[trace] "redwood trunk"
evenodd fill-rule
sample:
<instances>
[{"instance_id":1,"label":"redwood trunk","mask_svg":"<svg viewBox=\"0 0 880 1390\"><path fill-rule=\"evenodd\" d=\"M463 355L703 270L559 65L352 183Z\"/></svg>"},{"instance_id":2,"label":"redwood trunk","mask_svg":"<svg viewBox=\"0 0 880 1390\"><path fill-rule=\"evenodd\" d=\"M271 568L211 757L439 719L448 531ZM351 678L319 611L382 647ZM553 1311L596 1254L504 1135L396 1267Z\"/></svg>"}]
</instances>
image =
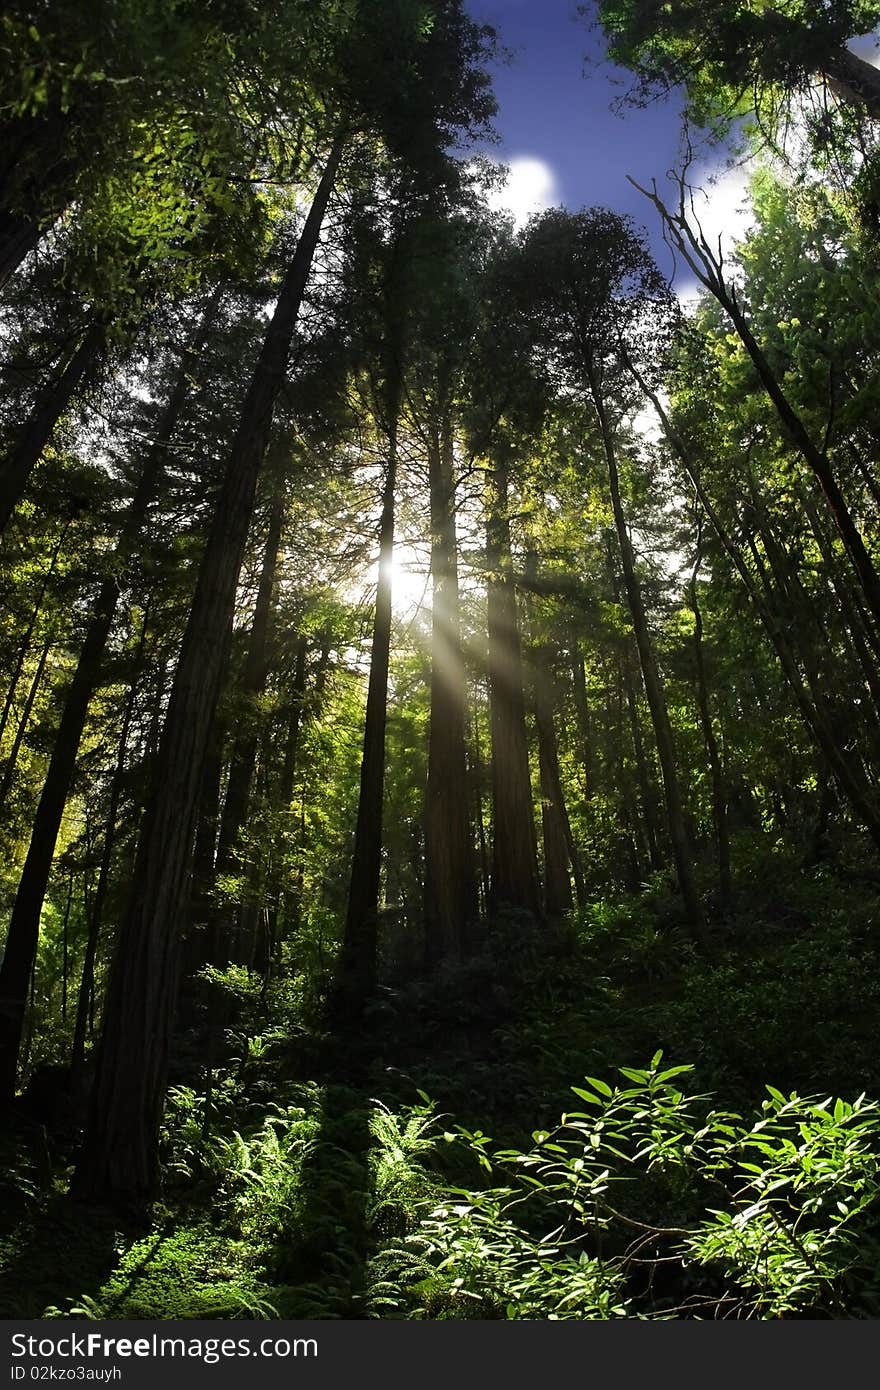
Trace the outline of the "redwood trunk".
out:
<instances>
[{"instance_id":1,"label":"redwood trunk","mask_svg":"<svg viewBox=\"0 0 880 1390\"><path fill-rule=\"evenodd\" d=\"M428 960L434 961L462 955L468 926L477 916L478 906L470 826L466 752L466 681L461 648L459 590L454 505L453 440L449 421L429 450L429 480L432 544L432 665L427 788L425 818L425 898Z\"/></svg>"},{"instance_id":2,"label":"redwood trunk","mask_svg":"<svg viewBox=\"0 0 880 1390\"><path fill-rule=\"evenodd\" d=\"M339 971L338 996L356 1009L375 984L377 963L379 889L380 885L387 698L392 612L392 568L394 540L397 457L397 402L391 412L388 458L380 526L379 563L361 769L360 787L351 878Z\"/></svg>"},{"instance_id":3,"label":"redwood trunk","mask_svg":"<svg viewBox=\"0 0 880 1390\"><path fill-rule=\"evenodd\" d=\"M491 744L491 775L493 826L489 909L496 913L504 905L541 915L541 899L537 870L537 851L525 717L522 654L514 584L511 575L511 551L508 512L508 479L506 459L498 458L491 478L487 519L487 582L489 695Z\"/></svg>"}]
</instances>

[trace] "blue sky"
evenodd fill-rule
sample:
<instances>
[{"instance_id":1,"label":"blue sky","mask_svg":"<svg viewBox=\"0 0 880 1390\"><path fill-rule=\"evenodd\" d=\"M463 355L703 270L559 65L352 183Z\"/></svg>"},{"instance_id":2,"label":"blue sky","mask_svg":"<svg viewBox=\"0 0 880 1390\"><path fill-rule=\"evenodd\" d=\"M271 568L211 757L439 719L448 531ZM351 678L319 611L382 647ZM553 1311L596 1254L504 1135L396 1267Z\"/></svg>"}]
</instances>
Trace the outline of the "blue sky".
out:
<instances>
[{"instance_id":1,"label":"blue sky","mask_svg":"<svg viewBox=\"0 0 880 1390\"><path fill-rule=\"evenodd\" d=\"M654 103L644 111L628 107L618 114L611 108L631 84L631 75L604 60L602 37L577 16L575 0L467 0L471 16L496 26L502 45L514 51L510 64L496 66L493 77L500 110L496 124L503 143L488 152L501 161L514 164L514 192L528 200L530 190L543 191L541 201L576 208L600 205L633 215L649 232L657 255L669 259L656 234L656 217L626 179L627 173L648 184L653 176L660 180L676 162L679 147L680 103L674 99ZM520 165L524 160L537 161L547 170L542 190L540 168Z\"/></svg>"},{"instance_id":2,"label":"blue sky","mask_svg":"<svg viewBox=\"0 0 880 1390\"><path fill-rule=\"evenodd\" d=\"M630 106L613 109L632 84L631 75L605 60L603 35L577 14L576 0L466 0L470 15L495 26L502 45L513 51L510 64L500 64L493 70L499 109L496 125L502 142L486 152L513 168L506 202L521 222L536 207L562 204L572 209L600 205L631 215L645 229L661 270L670 275L674 264L663 242L655 212L626 180L627 173L648 187L653 177L662 188L667 171L679 163L681 101L675 98L654 102L643 110ZM695 165L695 181L707 190L708 197L699 214L710 239L741 235L748 223L742 208L748 174L742 170L724 171L723 155L706 151L704 161ZM876 37L852 44L866 57L877 63ZM694 289L691 276L679 270L674 281L679 293Z\"/></svg>"}]
</instances>

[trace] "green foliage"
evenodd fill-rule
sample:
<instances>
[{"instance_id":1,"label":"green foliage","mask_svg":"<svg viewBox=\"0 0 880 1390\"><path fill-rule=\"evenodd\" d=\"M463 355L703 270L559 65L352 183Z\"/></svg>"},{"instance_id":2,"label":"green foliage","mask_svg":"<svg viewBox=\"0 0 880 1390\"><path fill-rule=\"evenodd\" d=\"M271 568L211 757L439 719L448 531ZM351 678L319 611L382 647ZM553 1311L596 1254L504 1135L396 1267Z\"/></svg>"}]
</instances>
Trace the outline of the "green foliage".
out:
<instances>
[{"instance_id":1,"label":"green foliage","mask_svg":"<svg viewBox=\"0 0 880 1390\"><path fill-rule=\"evenodd\" d=\"M220 1319L263 1318L277 1315L269 1299L271 1294L257 1271L248 1269L248 1250L244 1244L217 1235L206 1225L185 1226L169 1234L158 1232L133 1243L125 1253L113 1275L95 1295L73 1300L64 1310L52 1306L45 1310L44 1317L83 1317L91 1319Z\"/></svg>"},{"instance_id":2,"label":"green foliage","mask_svg":"<svg viewBox=\"0 0 880 1390\"><path fill-rule=\"evenodd\" d=\"M771 1087L757 1120L706 1107L707 1096L684 1095L676 1080L694 1070L686 1065L663 1068L660 1052L646 1069L620 1068L624 1086L590 1078L572 1091L589 1109L565 1114L554 1131L536 1131L530 1149L493 1150L485 1133L457 1131L489 1176L506 1184L474 1190L452 1189L397 1250L384 1253L376 1306L420 1317L600 1318L622 1316L668 1317L677 1312L696 1316L777 1317L795 1314L875 1316L880 1292L877 1275L880 1234L876 1206L880 1188L880 1106L861 1097L852 1103L784 1095ZM649 1282L640 1290L641 1272L678 1263L684 1285L694 1262L703 1272L679 1309ZM406 1287L393 1293L387 1274L393 1270Z\"/></svg>"}]
</instances>

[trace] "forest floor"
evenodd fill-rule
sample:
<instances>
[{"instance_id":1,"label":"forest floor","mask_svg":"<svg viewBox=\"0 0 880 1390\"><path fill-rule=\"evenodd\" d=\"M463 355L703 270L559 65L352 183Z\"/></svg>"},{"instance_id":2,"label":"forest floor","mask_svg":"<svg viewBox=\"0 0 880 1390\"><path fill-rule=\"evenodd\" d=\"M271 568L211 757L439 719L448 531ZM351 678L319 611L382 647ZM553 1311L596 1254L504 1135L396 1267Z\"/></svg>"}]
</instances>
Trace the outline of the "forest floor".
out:
<instances>
[{"instance_id":1,"label":"forest floor","mask_svg":"<svg viewBox=\"0 0 880 1390\"><path fill-rule=\"evenodd\" d=\"M262 998L242 971L223 982L243 1010L235 1029L227 1029L206 1103L205 1034L197 1028L179 1039L163 1140L164 1190L148 1225L73 1203L65 1195L77 1134L69 1116L49 1127L21 1114L2 1141L0 1317L224 1318L677 1316L681 1307L715 1307L708 1315L876 1316L874 1255L853 1289L852 1259L838 1228L828 1248L805 1239L799 1210L780 1266L755 1302L756 1276L728 1246L705 1250L699 1275L664 1236L693 1226L695 1208L711 1210L711 1190L680 1174L690 1155L673 1124L665 1127L677 1164L657 1161L657 1127L651 1161L636 1173L627 1141L643 1121L638 1088L676 1116L686 1102L657 1068L692 1067L674 1082L737 1117L761 1114L770 1086L778 1097L880 1097L880 890L868 867L851 859L804 870L784 848L741 848L734 913L714 928L708 957L692 946L673 897L651 888L620 902L597 901L552 930L511 914L490 925L474 959L427 981L401 978L389 961L386 982L353 1034L332 1034L302 976L290 976ZM571 1144L533 1156L573 1103L571 1086L583 1086L606 1131L581 1145L618 1156L635 1184L610 1207L597 1171L590 1204L571 1200ZM873 1199L880 1182L874 1120L854 1180L850 1130L842 1141L821 1109L822 1143L847 1170L829 1180L858 1193L861 1249L874 1240ZM576 1239L540 1224L559 1197L562 1182L581 1223ZM619 1102L615 1148L604 1103L627 1067L635 1098ZM510 1209L523 1201L513 1170L526 1173L545 1209L534 1217ZM641 1226L651 1251L635 1258L630 1234ZM579 1269L578 1298L561 1293L548 1313L554 1280L571 1290ZM616 1232L608 1210L631 1229Z\"/></svg>"}]
</instances>

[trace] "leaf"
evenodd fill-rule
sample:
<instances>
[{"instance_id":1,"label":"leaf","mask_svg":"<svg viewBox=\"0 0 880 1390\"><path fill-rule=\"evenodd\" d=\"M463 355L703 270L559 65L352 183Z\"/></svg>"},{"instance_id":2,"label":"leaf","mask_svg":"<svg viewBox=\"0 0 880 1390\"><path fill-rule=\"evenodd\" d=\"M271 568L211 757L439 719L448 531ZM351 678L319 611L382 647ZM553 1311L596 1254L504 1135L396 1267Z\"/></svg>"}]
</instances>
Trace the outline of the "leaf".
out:
<instances>
[{"instance_id":1,"label":"leaf","mask_svg":"<svg viewBox=\"0 0 880 1390\"><path fill-rule=\"evenodd\" d=\"M665 1081L682 1074L689 1073L694 1071L693 1065L688 1064L684 1064L666 1070L658 1074L656 1081Z\"/></svg>"},{"instance_id":2,"label":"leaf","mask_svg":"<svg viewBox=\"0 0 880 1390\"><path fill-rule=\"evenodd\" d=\"M613 1093L611 1088L608 1084L601 1080L587 1075L586 1079L593 1088L600 1094L610 1098Z\"/></svg>"},{"instance_id":3,"label":"leaf","mask_svg":"<svg viewBox=\"0 0 880 1390\"><path fill-rule=\"evenodd\" d=\"M588 1103L601 1106L603 1103L599 1097L581 1088L572 1086L570 1089L583 1100Z\"/></svg>"}]
</instances>

